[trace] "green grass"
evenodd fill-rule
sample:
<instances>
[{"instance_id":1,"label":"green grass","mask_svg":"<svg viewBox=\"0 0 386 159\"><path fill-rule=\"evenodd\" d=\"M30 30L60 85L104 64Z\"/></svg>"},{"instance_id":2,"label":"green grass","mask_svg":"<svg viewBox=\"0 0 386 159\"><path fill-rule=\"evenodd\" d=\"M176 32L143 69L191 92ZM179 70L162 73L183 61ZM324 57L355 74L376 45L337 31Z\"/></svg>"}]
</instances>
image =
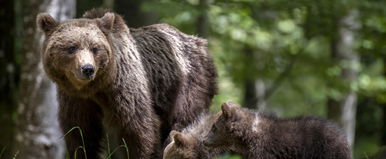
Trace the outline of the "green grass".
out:
<instances>
[{"instance_id":1,"label":"green grass","mask_svg":"<svg viewBox=\"0 0 386 159\"><path fill-rule=\"evenodd\" d=\"M241 159L243 158L239 155L231 154L227 153L223 155L215 158L213 159Z\"/></svg>"},{"instance_id":2,"label":"green grass","mask_svg":"<svg viewBox=\"0 0 386 159\"><path fill-rule=\"evenodd\" d=\"M6 147L3 147L0 152L0 159L1 159L3 154L4 154Z\"/></svg>"},{"instance_id":3,"label":"green grass","mask_svg":"<svg viewBox=\"0 0 386 159\"><path fill-rule=\"evenodd\" d=\"M377 152L378 152L382 149L377 145L373 144L374 142L367 140L362 140L360 139L355 142L359 143L361 143L356 145L363 145L354 147L355 153L356 158L360 159L361 158L366 159L373 158L370 156L375 156ZM120 149L124 149L127 156L129 156L129 150L127 144L127 143L122 137L122 142L123 144L117 146L113 149L111 148L109 135L106 133L105 137L106 137L107 150L107 154L105 155L104 159L111 159L116 152ZM77 159L77 154L78 150L83 151L84 157L86 159L87 159L87 155L86 144L84 140L84 136L82 130L79 126L77 126L72 128L67 132L63 135L63 138L74 131L74 130L78 130L79 135L80 133L82 145L78 147L74 153L75 153L74 159ZM223 155L217 157L213 159L241 159L242 157L238 155L226 153ZM0 153L0 159L2 159L5 152L7 148L6 147L2 147ZM18 155L19 151L16 151L12 158L12 159L16 159ZM67 155L66 159L70 158ZM376 138L372 139L376 141Z\"/></svg>"},{"instance_id":4,"label":"green grass","mask_svg":"<svg viewBox=\"0 0 386 159\"><path fill-rule=\"evenodd\" d=\"M86 145L84 141L84 138L82 130L79 126L77 126L70 129L70 130L63 135L63 137L67 136L70 133L75 130L79 130L78 131L81 137L82 145L77 148L74 153L74 159L77 159L77 154L78 150L82 150L84 154L85 159L87 159L87 156ZM126 142L122 137L123 144L118 146L112 151L111 150L110 146L110 142L108 134L106 134L107 148L107 156L106 154L105 159L111 159L112 155L118 150L121 148L124 148L127 156L129 156L129 150ZM1 158L1 154L0 156Z\"/></svg>"},{"instance_id":5,"label":"green grass","mask_svg":"<svg viewBox=\"0 0 386 159\"><path fill-rule=\"evenodd\" d=\"M82 149L84 154L85 159L87 159L86 146L84 142L84 139L82 131L80 127L79 126L75 126L77 127L74 127L68 131L68 132L63 135L63 137L64 137L74 130L78 129L79 132L81 137L82 142L82 146L80 146L76 149L74 153L75 153L74 156L75 159L77 158L77 151L80 149Z\"/></svg>"},{"instance_id":6,"label":"green grass","mask_svg":"<svg viewBox=\"0 0 386 159\"><path fill-rule=\"evenodd\" d=\"M377 140L380 140L375 137L370 137L365 139L359 138L355 141L356 143L353 150L355 158L356 159L366 159L370 157L368 156L374 156L380 149L381 148L380 145L377 144Z\"/></svg>"}]
</instances>

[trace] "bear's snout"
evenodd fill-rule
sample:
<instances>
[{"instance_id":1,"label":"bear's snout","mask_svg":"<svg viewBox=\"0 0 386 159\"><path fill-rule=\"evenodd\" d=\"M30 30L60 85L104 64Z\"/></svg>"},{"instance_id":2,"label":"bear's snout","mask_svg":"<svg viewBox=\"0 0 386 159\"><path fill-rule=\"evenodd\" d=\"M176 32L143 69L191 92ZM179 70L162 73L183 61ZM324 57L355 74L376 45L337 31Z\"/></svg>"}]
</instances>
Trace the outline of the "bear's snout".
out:
<instances>
[{"instance_id":1,"label":"bear's snout","mask_svg":"<svg viewBox=\"0 0 386 159\"><path fill-rule=\"evenodd\" d=\"M83 76L87 79L92 79L93 75L94 77L95 70L94 66L90 64L85 64L87 65L81 66L80 70Z\"/></svg>"}]
</instances>

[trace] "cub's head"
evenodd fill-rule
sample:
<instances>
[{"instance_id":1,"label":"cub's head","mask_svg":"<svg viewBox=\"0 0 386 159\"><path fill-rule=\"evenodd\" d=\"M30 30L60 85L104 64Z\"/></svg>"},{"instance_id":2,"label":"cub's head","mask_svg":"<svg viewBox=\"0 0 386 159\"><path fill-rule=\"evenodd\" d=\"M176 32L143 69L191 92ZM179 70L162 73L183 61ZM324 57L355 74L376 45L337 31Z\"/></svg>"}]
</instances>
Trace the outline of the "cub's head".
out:
<instances>
[{"instance_id":1,"label":"cub's head","mask_svg":"<svg viewBox=\"0 0 386 159\"><path fill-rule=\"evenodd\" d=\"M170 134L171 142L164 150L163 157L163 159L193 159L204 158L200 156L208 156L204 154L203 147L202 143L196 138L189 134L186 134L179 132L173 130Z\"/></svg>"},{"instance_id":2,"label":"cub's head","mask_svg":"<svg viewBox=\"0 0 386 159\"><path fill-rule=\"evenodd\" d=\"M109 71L110 67L113 66L113 60L112 47L109 42L109 35L112 31L116 17L116 15L112 13L106 13L102 18L88 19L76 19L60 22L51 17L49 14L44 13L37 15L37 26L45 35L45 39L42 50L42 57L44 68L48 76L61 87L73 91L79 91L98 84L96 81L101 81L106 80L105 73Z\"/></svg>"},{"instance_id":3,"label":"cub's head","mask_svg":"<svg viewBox=\"0 0 386 159\"><path fill-rule=\"evenodd\" d=\"M220 148L226 149L239 142L241 136L245 135L247 134L243 134L243 130L248 129L253 121L251 121L251 114L245 110L241 109L240 106L231 101L229 101L221 105L222 111L216 122L213 125L210 131L206 137L206 140L204 140L204 145L213 148Z\"/></svg>"}]
</instances>

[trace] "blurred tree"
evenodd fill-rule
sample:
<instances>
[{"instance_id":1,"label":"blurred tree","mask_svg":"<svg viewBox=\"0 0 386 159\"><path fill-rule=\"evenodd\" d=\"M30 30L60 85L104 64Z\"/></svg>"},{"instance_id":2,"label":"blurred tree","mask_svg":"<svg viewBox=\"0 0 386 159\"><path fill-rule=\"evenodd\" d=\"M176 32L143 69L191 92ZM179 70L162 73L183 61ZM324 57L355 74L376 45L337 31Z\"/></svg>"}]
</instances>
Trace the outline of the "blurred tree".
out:
<instances>
[{"instance_id":1,"label":"blurred tree","mask_svg":"<svg viewBox=\"0 0 386 159\"><path fill-rule=\"evenodd\" d=\"M263 97L260 95L265 95L265 85L264 81L257 79L259 78L255 76L254 77L253 72L251 76L250 73L254 71L253 69L251 72L251 68L253 68L254 62L256 58L254 57L255 53L255 50L251 47L247 45L246 44L242 50L243 55L248 58L245 58L245 63L243 63L245 69L241 71L246 73L245 77L242 77L242 81L244 89L243 100L243 106L247 107L252 109L261 108L265 105L257 104L260 103L265 103L264 99L263 99L259 97Z\"/></svg>"},{"instance_id":2,"label":"blurred tree","mask_svg":"<svg viewBox=\"0 0 386 159\"><path fill-rule=\"evenodd\" d=\"M357 52L354 47L354 43L356 39L356 32L359 28L358 16L358 12L355 8L346 13L347 15L340 17L332 17L334 26L336 26L336 32L333 32L330 45L332 61L334 63L341 69L338 81L342 83L346 88L339 97L331 98L328 99L328 109L327 114L329 119L332 119L336 121L342 126L346 133L348 138L349 144L352 146L354 142L355 132L355 125L357 101L357 93L353 89L354 82L356 82L358 77L359 65L359 56Z\"/></svg>"},{"instance_id":3,"label":"blurred tree","mask_svg":"<svg viewBox=\"0 0 386 159\"><path fill-rule=\"evenodd\" d=\"M111 10L115 7L114 6L115 0L103 0L103 7Z\"/></svg>"},{"instance_id":4,"label":"blurred tree","mask_svg":"<svg viewBox=\"0 0 386 159\"><path fill-rule=\"evenodd\" d=\"M154 12L150 11L143 11L141 7L143 3L145 3L153 1L154 0L115 0L114 9L117 13L121 14L129 27L139 27L147 25L153 24L157 21L158 17L157 16Z\"/></svg>"},{"instance_id":5,"label":"blurred tree","mask_svg":"<svg viewBox=\"0 0 386 159\"><path fill-rule=\"evenodd\" d=\"M206 38L208 37L209 27L208 13L209 7L209 0L200 0L199 3L198 7L197 5L197 10L200 12L198 17L196 21L197 28L197 32L198 36L200 36Z\"/></svg>"},{"instance_id":6,"label":"blurred tree","mask_svg":"<svg viewBox=\"0 0 386 159\"><path fill-rule=\"evenodd\" d=\"M251 109L256 109L264 111L266 109L266 101L267 93L266 84L262 78L253 75L246 75L243 80L244 86L243 102L243 106L244 106ZM253 69L254 62L256 59L255 54L256 54L254 49L249 46L245 46L242 50L245 55L248 58L245 58L245 63L247 70L243 70L246 71L252 67Z\"/></svg>"},{"instance_id":7,"label":"blurred tree","mask_svg":"<svg viewBox=\"0 0 386 159\"><path fill-rule=\"evenodd\" d=\"M80 17L88 10L95 8L99 8L103 6L104 5L111 5L110 2L115 0L77 0L76 3L76 17ZM110 7L109 9L111 9Z\"/></svg>"},{"instance_id":8,"label":"blurred tree","mask_svg":"<svg viewBox=\"0 0 386 159\"><path fill-rule=\"evenodd\" d=\"M61 21L75 16L75 0L31 0L22 4L23 26L23 35L22 62L20 89L20 101L17 113L17 122L15 142L15 150L18 158L29 159L60 159L64 157L64 144L61 138L62 134L57 119L58 104L56 98L56 90L55 86L46 76L43 70L41 59L41 48L43 40L42 33L37 31L35 26L36 15L40 12L47 12L57 20Z\"/></svg>"},{"instance_id":9,"label":"blurred tree","mask_svg":"<svg viewBox=\"0 0 386 159\"><path fill-rule=\"evenodd\" d=\"M14 113L16 103L17 95L17 87L19 79L18 73L19 69L17 59L15 52L16 31L15 27L16 23L16 16L14 11L15 5L15 1L0 1L0 19L2 19L0 22L0 75L0 89L2 93L0 93L0 123L2 131L2 135L0 135L0 149L5 149L10 150L13 136L14 126L14 120L12 120L12 116ZM3 154L3 156L8 156L11 154ZM9 152L11 151L4 151ZM1 159L1 153L0 156Z\"/></svg>"},{"instance_id":10,"label":"blurred tree","mask_svg":"<svg viewBox=\"0 0 386 159\"><path fill-rule=\"evenodd\" d=\"M383 104L381 105L383 118L381 119L383 119L381 132L386 132L386 104ZM386 133L382 133L381 138L381 145L386 145Z\"/></svg>"}]
</instances>

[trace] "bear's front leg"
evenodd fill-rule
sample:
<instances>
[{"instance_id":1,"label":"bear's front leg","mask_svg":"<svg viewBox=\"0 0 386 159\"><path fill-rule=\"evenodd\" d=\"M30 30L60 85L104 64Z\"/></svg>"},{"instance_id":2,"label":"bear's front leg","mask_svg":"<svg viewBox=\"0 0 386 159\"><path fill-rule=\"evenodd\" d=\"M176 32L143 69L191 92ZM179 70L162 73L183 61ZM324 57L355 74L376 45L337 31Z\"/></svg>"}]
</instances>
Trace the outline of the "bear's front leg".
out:
<instances>
[{"instance_id":1,"label":"bear's front leg","mask_svg":"<svg viewBox=\"0 0 386 159\"><path fill-rule=\"evenodd\" d=\"M126 124L125 128L123 130L122 135L127 144L129 151L129 159L157 159L161 158L162 154L161 155L162 150L161 143L160 126L160 122L156 114L151 114L151 115L146 112L141 112L143 113L137 114L136 119L131 120L131 122Z\"/></svg>"},{"instance_id":2,"label":"bear's front leg","mask_svg":"<svg viewBox=\"0 0 386 159\"><path fill-rule=\"evenodd\" d=\"M59 93L59 104L60 102L59 118L60 124L64 134L66 134L65 138L67 149L70 159L82 159L86 158L85 155L87 155L87 159L97 159L101 148L100 143L101 138L103 138L103 126L101 122L102 114L101 108L95 103L89 100L75 97L71 97L66 95L62 93ZM82 136L79 131L81 129ZM73 130L69 132L72 128ZM77 129L78 126L80 129Z\"/></svg>"}]
</instances>

